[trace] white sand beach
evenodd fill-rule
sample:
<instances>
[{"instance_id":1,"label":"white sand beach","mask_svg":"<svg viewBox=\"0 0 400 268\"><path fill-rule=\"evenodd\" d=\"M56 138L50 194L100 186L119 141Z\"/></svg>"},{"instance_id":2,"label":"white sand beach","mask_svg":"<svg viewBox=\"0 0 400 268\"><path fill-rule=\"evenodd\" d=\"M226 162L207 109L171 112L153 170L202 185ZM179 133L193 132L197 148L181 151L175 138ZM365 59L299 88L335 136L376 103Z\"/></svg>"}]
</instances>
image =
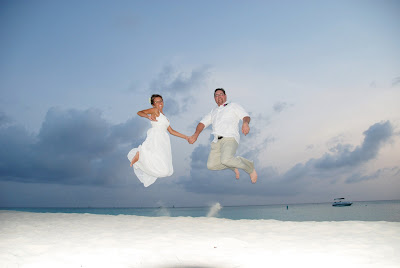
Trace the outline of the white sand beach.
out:
<instances>
[{"instance_id":1,"label":"white sand beach","mask_svg":"<svg viewBox=\"0 0 400 268\"><path fill-rule=\"evenodd\" d=\"M400 222L363 222L359 221L327 222L296 222L268 220L231 220L215 218L167 217L150 217L119 215L119 216L82 214L44 213L0 211L0 267L14 268L29 267L74 267L78 268L119 267L152 267L161 268L182 267L195 268L228 267L389 267L400 267Z\"/></svg>"}]
</instances>

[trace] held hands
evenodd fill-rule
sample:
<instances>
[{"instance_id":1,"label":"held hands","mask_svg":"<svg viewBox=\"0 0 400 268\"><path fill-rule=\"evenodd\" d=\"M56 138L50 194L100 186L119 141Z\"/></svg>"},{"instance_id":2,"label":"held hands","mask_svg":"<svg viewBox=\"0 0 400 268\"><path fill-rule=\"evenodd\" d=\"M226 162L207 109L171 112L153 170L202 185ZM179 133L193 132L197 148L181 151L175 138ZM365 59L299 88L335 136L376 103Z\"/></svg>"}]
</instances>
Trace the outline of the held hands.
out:
<instances>
[{"instance_id":1,"label":"held hands","mask_svg":"<svg viewBox=\"0 0 400 268\"><path fill-rule=\"evenodd\" d=\"M190 136L185 136L184 139L188 141L189 144L193 144L196 140L195 138L193 141L193 136L188 137Z\"/></svg>"},{"instance_id":2,"label":"held hands","mask_svg":"<svg viewBox=\"0 0 400 268\"><path fill-rule=\"evenodd\" d=\"M242 132L245 136L249 133L250 129L249 124L246 122L245 121L242 125Z\"/></svg>"},{"instance_id":3,"label":"held hands","mask_svg":"<svg viewBox=\"0 0 400 268\"><path fill-rule=\"evenodd\" d=\"M189 145L190 144L194 144L196 142L197 138L198 137L194 135L188 138Z\"/></svg>"}]
</instances>

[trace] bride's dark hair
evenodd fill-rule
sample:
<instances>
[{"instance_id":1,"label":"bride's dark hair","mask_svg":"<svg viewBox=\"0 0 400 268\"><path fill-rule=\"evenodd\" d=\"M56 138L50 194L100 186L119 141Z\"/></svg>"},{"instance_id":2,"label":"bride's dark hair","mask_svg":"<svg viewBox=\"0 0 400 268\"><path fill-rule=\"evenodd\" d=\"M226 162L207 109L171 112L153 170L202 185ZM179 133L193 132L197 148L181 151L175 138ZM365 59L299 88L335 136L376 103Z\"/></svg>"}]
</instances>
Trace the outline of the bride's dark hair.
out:
<instances>
[{"instance_id":1,"label":"bride's dark hair","mask_svg":"<svg viewBox=\"0 0 400 268\"><path fill-rule=\"evenodd\" d=\"M152 106L154 104L154 100L156 97L160 97L163 101L163 97L161 95L157 94L153 94L151 97L150 102Z\"/></svg>"}]
</instances>

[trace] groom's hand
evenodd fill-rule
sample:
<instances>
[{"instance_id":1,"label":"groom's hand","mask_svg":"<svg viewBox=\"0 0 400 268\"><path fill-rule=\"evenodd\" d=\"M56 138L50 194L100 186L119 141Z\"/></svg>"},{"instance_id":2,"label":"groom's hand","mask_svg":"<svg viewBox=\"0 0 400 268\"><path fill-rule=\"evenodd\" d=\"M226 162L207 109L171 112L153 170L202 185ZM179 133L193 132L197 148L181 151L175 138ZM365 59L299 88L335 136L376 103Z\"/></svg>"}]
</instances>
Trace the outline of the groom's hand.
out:
<instances>
[{"instance_id":1,"label":"groom's hand","mask_svg":"<svg viewBox=\"0 0 400 268\"><path fill-rule=\"evenodd\" d=\"M245 136L249 133L250 129L249 124L246 122L244 122L242 126L242 132Z\"/></svg>"},{"instance_id":2,"label":"groom's hand","mask_svg":"<svg viewBox=\"0 0 400 268\"><path fill-rule=\"evenodd\" d=\"M195 143L196 139L197 141L197 136L196 138L193 134L193 136L189 137L188 142L191 144Z\"/></svg>"}]
</instances>

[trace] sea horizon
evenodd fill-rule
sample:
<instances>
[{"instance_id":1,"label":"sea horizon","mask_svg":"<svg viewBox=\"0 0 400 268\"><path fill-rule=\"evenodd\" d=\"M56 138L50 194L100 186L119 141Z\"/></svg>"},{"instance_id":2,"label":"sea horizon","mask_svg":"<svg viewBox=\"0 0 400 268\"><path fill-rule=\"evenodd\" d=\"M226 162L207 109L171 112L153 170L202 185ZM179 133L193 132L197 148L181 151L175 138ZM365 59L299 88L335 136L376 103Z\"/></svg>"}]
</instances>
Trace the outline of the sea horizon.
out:
<instances>
[{"instance_id":1,"label":"sea horizon","mask_svg":"<svg viewBox=\"0 0 400 268\"><path fill-rule=\"evenodd\" d=\"M298 205L302 205L325 204L333 204L333 199L332 201L316 202L311 202L289 203L280 203L258 204L231 205L222 205L221 202L217 202L217 201L212 204L208 205L188 206L163 205L153 206L0 206L0 210L4 209L13 208L74 208L85 209L83 208L98 209L106 208L108 209L112 208L121 209L127 208L138 209L144 208L145 209L170 208L205 208L210 207L216 203L218 203L224 207L246 207L269 206L279 206ZM374 200L353 200L347 199L345 200L353 203L366 202L393 202L400 201L400 199Z\"/></svg>"},{"instance_id":2,"label":"sea horizon","mask_svg":"<svg viewBox=\"0 0 400 268\"><path fill-rule=\"evenodd\" d=\"M347 207L336 207L332 206L332 202L316 203L284 204L256 205L224 206L217 202L209 206L187 207L169 207L165 206L151 207L6 207L0 208L0 211L14 211L38 213L96 214L99 215L129 215L149 217L191 217L195 218L204 217L225 218L223 219L238 220L246 219L255 220L301 221L379 221L400 222L400 200L378 200L374 201L353 201L352 205Z\"/></svg>"}]
</instances>

